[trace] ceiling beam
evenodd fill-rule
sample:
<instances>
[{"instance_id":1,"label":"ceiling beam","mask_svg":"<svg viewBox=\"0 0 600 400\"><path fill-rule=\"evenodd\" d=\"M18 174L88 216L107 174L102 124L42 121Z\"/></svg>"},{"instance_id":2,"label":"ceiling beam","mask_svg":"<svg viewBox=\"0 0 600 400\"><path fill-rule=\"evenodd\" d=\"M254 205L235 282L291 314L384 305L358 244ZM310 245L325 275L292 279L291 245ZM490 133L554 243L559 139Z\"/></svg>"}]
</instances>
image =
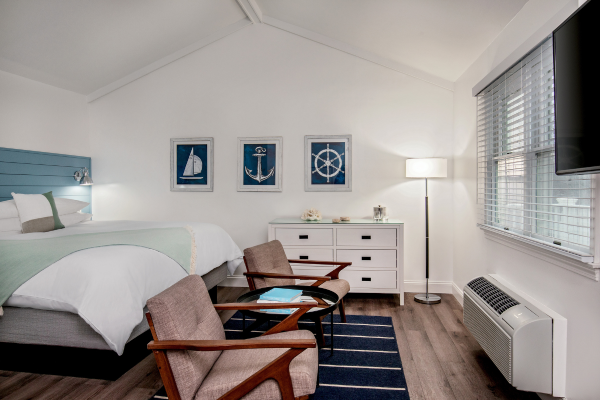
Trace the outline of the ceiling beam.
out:
<instances>
[{"instance_id":1,"label":"ceiling beam","mask_svg":"<svg viewBox=\"0 0 600 400\"><path fill-rule=\"evenodd\" d=\"M89 103L138 79L171 63L223 38L230 35L247 26L253 23L249 20L245 18L218 30L214 33L186 47L156 61L122 78L95 91L87 96L87 102Z\"/></svg>"},{"instance_id":2,"label":"ceiling beam","mask_svg":"<svg viewBox=\"0 0 600 400\"><path fill-rule=\"evenodd\" d=\"M238 3L243 11L250 20L254 23L262 23L263 17L262 11L258 5L255 0L237 0Z\"/></svg>"},{"instance_id":3,"label":"ceiling beam","mask_svg":"<svg viewBox=\"0 0 600 400\"><path fill-rule=\"evenodd\" d=\"M379 65L412 77L429 83L450 91L454 91L454 83L450 81L409 66L395 61L390 60L363 49L335 39L317 33L283 21L264 15L262 18L262 23L308 39L321 44Z\"/></svg>"}]
</instances>

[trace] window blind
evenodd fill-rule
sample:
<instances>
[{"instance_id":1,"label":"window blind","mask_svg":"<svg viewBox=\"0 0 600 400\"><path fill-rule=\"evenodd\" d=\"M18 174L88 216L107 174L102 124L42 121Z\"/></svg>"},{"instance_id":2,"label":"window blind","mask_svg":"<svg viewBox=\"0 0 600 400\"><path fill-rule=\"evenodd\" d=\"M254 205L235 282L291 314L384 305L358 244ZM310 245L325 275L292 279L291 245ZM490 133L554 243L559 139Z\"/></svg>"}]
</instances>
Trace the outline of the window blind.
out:
<instances>
[{"instance_id":1,"label":"window blind","mask_svg":"<svg viewBox=\"0 0 600 400\"><path fill-rule=\"evenodd\" d=\"M519 237L531 238L576 254L593 255L593 180L591 175L569 175L557 176L554 172L554 85L552 41L550 37L522 59L477 95L478 167L478 192L479 224L499 229Z\"/></svg>"}]
</instances>

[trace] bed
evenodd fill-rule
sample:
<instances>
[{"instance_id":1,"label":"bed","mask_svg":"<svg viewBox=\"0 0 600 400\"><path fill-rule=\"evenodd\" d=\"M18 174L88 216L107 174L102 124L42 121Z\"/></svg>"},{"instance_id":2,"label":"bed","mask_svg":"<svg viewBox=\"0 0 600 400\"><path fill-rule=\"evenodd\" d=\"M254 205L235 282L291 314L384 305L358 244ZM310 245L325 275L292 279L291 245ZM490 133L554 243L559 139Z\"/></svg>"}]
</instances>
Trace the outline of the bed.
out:
<instances>
[{"instance_id":1,"label":"bed","mask_svg":"<svg viewBox=\"0 0 600 400\"><path fill-rule=\"evenodd\" d=\"M72 253L46 268L18 288L2 306L4 314L0 319L0 342L9 343L71 347L114 351L121 356L126 345L149 329L144 317L145 301L189 274L176 261L160 252L139 246L122 245L90 248ZM194 239L196 252L194 273L201 275L214 296L218 283L225 279L228 271L232 273L242 260L242 252L225 231L214 224L182 222L102 221L88 221L50 232L21 234L14 232L0 233L0 240L24 241L55 237L67 237L80 234L186 227ZM82 200L91 203L91 188L79 186L71 174L84 166L91 170L90 158L0 148L0 201L10 200L10 192L36 194L52 190L55 196ZM91 205L83 211L91 212Z\"/></svg>"}]
</instances>

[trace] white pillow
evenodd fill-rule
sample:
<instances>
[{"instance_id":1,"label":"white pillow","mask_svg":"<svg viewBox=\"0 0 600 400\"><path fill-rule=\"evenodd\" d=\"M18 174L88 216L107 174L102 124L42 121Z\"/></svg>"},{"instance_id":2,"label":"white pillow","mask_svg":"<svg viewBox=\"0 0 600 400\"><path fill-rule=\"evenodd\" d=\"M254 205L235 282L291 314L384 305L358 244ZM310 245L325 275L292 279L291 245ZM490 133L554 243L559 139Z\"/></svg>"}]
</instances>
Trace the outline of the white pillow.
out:
<instances>
[{"instance_id":1,"label":"white pillow","mask_svg":"<svg viewBox=\"0 0 600 400\"><path fill-rule=\"evenodd\" d=\"M61 215L74 213L80 211L89 205L89 203L77 200L62 198L58 198L54 198L59 217ZM13 200L8 200L0 202L0 219L13 218L19 218L19 216L15 201Z\"/></svg>"},{"instance_id":2,"label":"white pillow","mask_svg":"<svg viewBox=\"0 0 600 400\"><path fill-rule=\"evenodd\" d=\"M13 218L19 218L18 210L17 209L14 200L6 200L8 201L4 201L0 202L0 220L4 219Z\"/></svg>"},{"instance_id":3,"label":"white pillow","mask_svg":"<svg viewBox=\"0 0 600 400\"><path fill-rule=\"evenodd\" d=\"M22 228L21 227L20 219L18 217L16 218L10 218L0 219L0 232L17 231L20 233Z\"/></svg>"},{"instance_id":4,"label":"white pillow","mask_svg":"<svg viewBox=\"0 0 600 400\"><path fill-rule=\"evenodd\" d=\"M64 198L54 198L58 213L61 216L67 214L71 214L80 211L84 208L91 204L83 201Z\"/></svg>"},{"instance_id":5,"label":"white pillow","mask_svg":"<svg viewBox=\"0 0 600 400\"><path fill-rule=\"evenodd\" d=\"M61 223L51 191L44 194L21 194L11 193L16 204L18 210L23 233L46 232L64 228L64 224Z\"/></svg>"},{"instance_id":6,"label":"white pillow","mask_svg":"<svg viewBox=\"0 0 600 400\"><path fill-rule=\"evenodd\" d=\"M76 212L77 213L73 213L60 216L60 219L64 226L67 227L86 221L90 220L92 216L92 214Z\"/></svg>"}]
</instances>

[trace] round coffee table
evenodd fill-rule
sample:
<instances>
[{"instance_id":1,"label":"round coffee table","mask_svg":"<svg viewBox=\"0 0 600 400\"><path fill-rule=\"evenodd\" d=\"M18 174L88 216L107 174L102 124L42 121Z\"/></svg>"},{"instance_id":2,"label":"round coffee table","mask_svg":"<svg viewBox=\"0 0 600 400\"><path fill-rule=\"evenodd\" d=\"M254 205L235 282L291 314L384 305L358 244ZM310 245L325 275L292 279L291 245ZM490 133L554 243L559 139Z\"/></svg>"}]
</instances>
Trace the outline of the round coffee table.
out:
<instances>
[{"instance_id":1,"label":"round coffee table","mask_svg":"<svg viewBox=\"0 0 600 400\"><path fill-rule=\"evenodd\" d=\"M330 307L317 308L313 308L301 316L299 320L313 320L317 329L317 340L320 346L324 347L324 339L321 318L328 314L331 314L331 351L333 354L333 312L338 307L339 299L338 295L332 291L315 286L307 286L289 285L287 286L278 286L262 288L248 292L240 296L237 300L238 303L246 303L255 302L259 299L260 295L276 287L281 288L298 290L302 290L302 296L311 296L320 304L326 304ZM275 320L280 321L286 318L291 314L276 313L271 310L241 310L244 319L243 326L243 333L246 335L257 327L267 322ZM246 328L245 320L246 316L256 319L255 321Z\"/></svg>"}]
</instances>

